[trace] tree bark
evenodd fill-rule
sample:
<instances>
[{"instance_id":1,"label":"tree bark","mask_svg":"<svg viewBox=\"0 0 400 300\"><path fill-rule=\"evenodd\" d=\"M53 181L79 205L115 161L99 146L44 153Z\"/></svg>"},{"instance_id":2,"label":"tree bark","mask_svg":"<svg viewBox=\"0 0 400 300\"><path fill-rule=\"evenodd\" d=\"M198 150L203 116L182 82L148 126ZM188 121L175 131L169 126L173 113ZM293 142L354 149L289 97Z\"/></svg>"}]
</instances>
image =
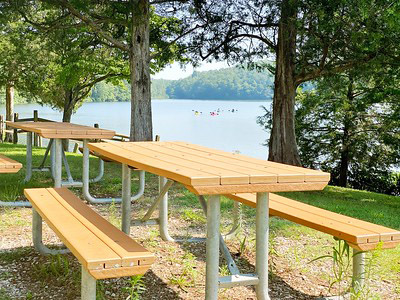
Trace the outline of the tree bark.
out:
<instances>
[{"instance_id":1,"label":"tree bark","mask_svg":"<svg viewBox=\"0 0 400 300\"><path fill-rule=\"evenodd\" d=\"M7 82L6 87L6 121L13 121L14 119L14 86L12 82ZM5 141L8 142L12 142L13 140L13 134L7 132L6 134ZM6 126L7 131L12 129L12 128L8 126Z\"/></svg>"},{"instance_id":2,"label":"tree bark","mask_svg":"<svg viewBox=\"0 0 400 300\"><path fill-rule=\"evenodd\" d=\"M150 69L149 65L150 61L149 36L149 4L148 0L133 1L132 14L132 36L131 45L129 53L130 67L131 91L131 118L130 141L151 141L153 133L152 128L151 94L150 87Z\"/></svg>"},{"instance_id":3,"label":"tree bark","mask_svg":"<svg viewBox=\"0 0 400 300\"><path fill-rule=\"evenodd\" d=\"M62 122L66 122L70 123L71 119L72 116L74 111L75 105L77 102L73 97L73 93L72 89L69 90L65 92L64 104ZM63 147L65 151L68 151L69 147L69 139L63 139Z\"/></svg>"},{"instance_id":4,"label":"tree bark","mask_svg":"<svg viewBox=\"0 0 400 300\"><path fill-rule=\"evenodd\" d=\"M64 102L63 113L62 122L70 122L74 109L76 102L72 97L72 90L68 90L70 91L66 91L65 96Z\"/></svg>"},{"instance_id":5,"label":"tree bark","mask_svg":"<svg viewBox=\"0 0 400 300\"><path fill-rule=\"evenodd\" d=\"M343 125L344 125L342 142L342 146L339 170L339 176L338 185L342 187L346 187L348 182L348 171L350 159L351 143L351 137L353 130L352 126L353 118L353 114L351 109L345 112L344 117ZM352 104L354 100L354 90L353 86L354 82L352 76L349 76L349 83L347 93L347 99L348 103ZM352 107L352 105L349 106Z\"/></svg>"},{"instance_id":6,"label":"tree bark","mask_svg":"<svg viewBox=\"0 0 400 300\"><path fill-rule=\"evenodd\" d=\"M276 66L274 88L273 108L272 119L272 129L270 134L269 147L269 155L268 160L287 164L300 166L301 163L296 140L295 131L295 101L296 89L295 66L296 44L296 34L297 2L292 0L285 0L282 2L281 17L279 24L276 58Z\"/></svg>"},{"instance_id":7,"label":"tree bark","mask_svg":"<svg viewBox=\"0 0 400 300\"><path fill-rule=\"evenodd\" d=\"M339 176L338 185L342 187L346 187L347 185L348 172L349 158L349 151L348 142L349 138L348 133L348 128L345 126L344 130L343 141L340 164Z\"/></svg>"}]
</instances>

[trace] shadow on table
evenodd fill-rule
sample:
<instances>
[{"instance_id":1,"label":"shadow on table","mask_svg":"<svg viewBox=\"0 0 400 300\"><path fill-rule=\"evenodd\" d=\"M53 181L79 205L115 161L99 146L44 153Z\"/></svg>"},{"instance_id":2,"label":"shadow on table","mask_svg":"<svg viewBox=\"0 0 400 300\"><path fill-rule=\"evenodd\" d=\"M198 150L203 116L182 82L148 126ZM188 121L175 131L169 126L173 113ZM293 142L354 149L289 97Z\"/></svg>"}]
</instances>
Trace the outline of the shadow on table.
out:
<instances>
[{"instance_id":1,"label":"shadow on table","mask_svg":"<svg viewBox=\"0 0 400 300\"><path fill-rule=\"evenodd\" d=\"M320 297L309 295L295 289L286 282L280 277L275 274L270 273L269 278L269 283L270 295L271 299L295 299L297 300L316 299ZM199 242L190 243L186 241L178 242L178 244L182 249L191 253L195 256L197 260L205 262L206 256L206 246L205 241ZM244 274L255 273L255 267L252 263L242 256L238 257L237 255L235 258L235 253L231 253L241 273ZM225 259L220 252L220 267L226 266ZM255 292L255 288L251 286L245 287ZM183 238L181 237L173 236L177 239Z\"/></svg>"}]
</instances>

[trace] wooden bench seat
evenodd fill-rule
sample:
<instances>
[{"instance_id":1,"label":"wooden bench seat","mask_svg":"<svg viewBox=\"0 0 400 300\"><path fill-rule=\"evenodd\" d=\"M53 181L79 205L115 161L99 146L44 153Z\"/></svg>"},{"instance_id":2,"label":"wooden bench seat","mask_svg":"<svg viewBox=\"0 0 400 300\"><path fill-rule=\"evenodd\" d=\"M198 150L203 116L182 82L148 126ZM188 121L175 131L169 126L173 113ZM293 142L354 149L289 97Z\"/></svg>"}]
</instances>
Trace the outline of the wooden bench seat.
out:
<instances>
[{"instance_id":1,"label":"wooden bench seat","mask_svg":"<svg viewBox=\"0 0 400 300\"><path fill-rule=\"evenodd\" d=\"M16 173L22 168L22 164L5 156L5 155L0 154L0 173Z\"/></svg>"},{"instance_id":2,"label":"wooden bench seat","mask_svg":"<svg viewBox=\"0 0 400 300\"><path fill-rule=\"evenodd\" d=\"M85 270L95 279L113 278L143 274L148 270L155 259L154 255L124 233L115 227L84 203L70 191L65 188L37 188L37 189L24 189L25 195L32 204L33 207L52 229L80 262Z\"/></svg>"},{"instance_id":3,"label":"wooden bench seat","mask_svg":"<svg viewBox=\"0 0 400 300\"><path fill-rule=\"evenodd\" d=\"M270 215L279 217L317 230L331 235L338 238L346 241L349 245L355 249L363 251L374 250L380 243L383 249L396 247L400 242L400 231L350 217L329 211L296 201L285 197L270 193L269 199ZM230 194L225 196L249 206L256 208L256 194L252 193L241 193L239 194Z\"/></svg>"}]
</instances>

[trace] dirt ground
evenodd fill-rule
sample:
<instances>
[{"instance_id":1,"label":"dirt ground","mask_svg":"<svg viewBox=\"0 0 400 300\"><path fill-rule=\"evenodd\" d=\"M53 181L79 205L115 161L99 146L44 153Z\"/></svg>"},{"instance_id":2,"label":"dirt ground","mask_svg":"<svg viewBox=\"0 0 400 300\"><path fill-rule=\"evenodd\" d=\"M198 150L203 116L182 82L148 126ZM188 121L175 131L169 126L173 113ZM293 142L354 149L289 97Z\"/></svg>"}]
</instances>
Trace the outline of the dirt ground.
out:
<instances>
[{"instance_id":1,"label":"dirt ground","mask_svg":"<svg viewBox=\"0 0 400 300\"><path fill-rule=\"evenodd\" d=\"M0 299L80 299L80 265L71 254L54 258L42 256L33 249L31 238L31 210L27 208L4 209L0 208L0 217L8 219L0 230ZM140 299L174 300L179 299L204 299L205 261L205 242L190 243L184 240L188 236L204 236L204 225L192 227L190 222L172 214L170 218L170 234L175 237L184 237L182 242L164 242L158 236L156 227L131 227L131 236L156 255L156 261L142 279L145 289ZM305 235L295 239L281 236L276 237L271 241L270 270L269 286L271 299L313 299L338 293L337 287L329 292L329 283L332 264L328 261L309 262L314 257L309 257L310 245L320 248L320 242L313 236ZM245 243L239 239L228 240L227 245L234 256L237 264L242 273L254 273L255 259L254 243L249 237ZM128 299L130 285L129 278L98 281L98 299ZM220 290L219 299L232 299L245 300L256 299L254 287L237 287L236 288ZM395 285L389 281L371 281L371 295L377 295L378 299L399 299L394 291ZM59 244L59 240L48 227L44 226L44 244ZM110 220L110 209L104 206L92 206L101 214ZM220 260L221 274L227 273L222 256Z\"/></svg>"}]
</instances>

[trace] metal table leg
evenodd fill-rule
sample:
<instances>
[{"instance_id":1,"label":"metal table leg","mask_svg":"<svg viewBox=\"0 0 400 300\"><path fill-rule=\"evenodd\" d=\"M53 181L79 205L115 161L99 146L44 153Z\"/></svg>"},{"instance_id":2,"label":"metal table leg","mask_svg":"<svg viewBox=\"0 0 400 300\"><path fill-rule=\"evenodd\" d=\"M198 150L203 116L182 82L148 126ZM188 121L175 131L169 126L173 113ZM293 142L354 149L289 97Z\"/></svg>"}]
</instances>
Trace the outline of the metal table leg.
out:
<instances>
[{"instance_id":1,"label":"metal table leg","mask_svg":"<svg viewBox=\"0 0 400 300\"><path fill-rule=\"evenodd\" d=\"M168 192L165 192L159 205L159 229L161 238L165 241L174 241L174 239L169 235L168 228ZM166 185L168 184L168 179L160 176L159 179L159 192L161 193Z\"/></svg>"},{"instance_id":2,"label":"metal table leg","mask_svg":"<svg viewBox=\"0 0 400 300\"><path fill-rule=\"evenodd\" d=\"M123 164L122 167L122 231L129 235L130 231L131 206L131 169L125 164Z\"/></svg>"},{"instance_id":3,"label":"metal table leg","mask_svg":"<svg viewBox=\"0 0 400 300\"><path fill-rule=\"evenodd\" d=\"M55 139L55 157L54 176L54 187L57 188L61 187L62 177L62 139L57 139L59 138Z\"/></svg>"},{"instance_id":4,"label":"metal table leg","mask_svg":"<svg viewBox=\"0 0 400 300\"><path fill-rule=\"evenodd\" d=\"M219 245L222 253L227 263L227 265L229 270L232 275L236 275L240 274L240 272L234 260L231 255L227 246L221 234L219 234L219 241L220 241ZM204 196L199 196L198 198L201 205L206 216L207 216L207 204L204 198Z\"/></svg>"},{"instance_id":5,"label":"metal table leg","mask_svg":"<svg viewBox=\"0 0 400 300\"><path fill-rule=\"evenodd\" d=\"M268 250L269 228L269 193L257 193L256 220L256 272L258 276L259 281L256 287L256 291L257 299L261 300L265 300L269 299L268 290Z\"/></svg>"},{"instance_id":6,"label":"metal table leg","mask_svg":"<svg viewBox=\"0 0 400 300\"><path fill-rule=\"evenodd\" d=\"M218 283L219 271L219 241L220 233L219 229L220 223L220 195L213 195L208 197L207 206L207 231L206 254L206 283L205 290L206 288L205 299L208 300L218 300L218 291L219 287Z\"/></svg>"},{"instance_id":7,"label":"metal table leg","mask_svg":"<svg viewBox=\"0 0 400 300\"><path fill-rule=\"evenodd\" d=\"M55 176L55 144L54 139L51 139L52 143L51 142L50 157L50 162L51 174L54 180Z\"/></svg>"},{"instance_id":8,"label":"metal table leg","mask_svg":"<svg viewBox=\"0 0 400 300\"><path fill-rule=\"evenodd\" d=\"M26 147L26 175L24 181L24 182L28 182L31 178L32 174L32 132L27 132Z\"/></svg>"}]
</instances>

